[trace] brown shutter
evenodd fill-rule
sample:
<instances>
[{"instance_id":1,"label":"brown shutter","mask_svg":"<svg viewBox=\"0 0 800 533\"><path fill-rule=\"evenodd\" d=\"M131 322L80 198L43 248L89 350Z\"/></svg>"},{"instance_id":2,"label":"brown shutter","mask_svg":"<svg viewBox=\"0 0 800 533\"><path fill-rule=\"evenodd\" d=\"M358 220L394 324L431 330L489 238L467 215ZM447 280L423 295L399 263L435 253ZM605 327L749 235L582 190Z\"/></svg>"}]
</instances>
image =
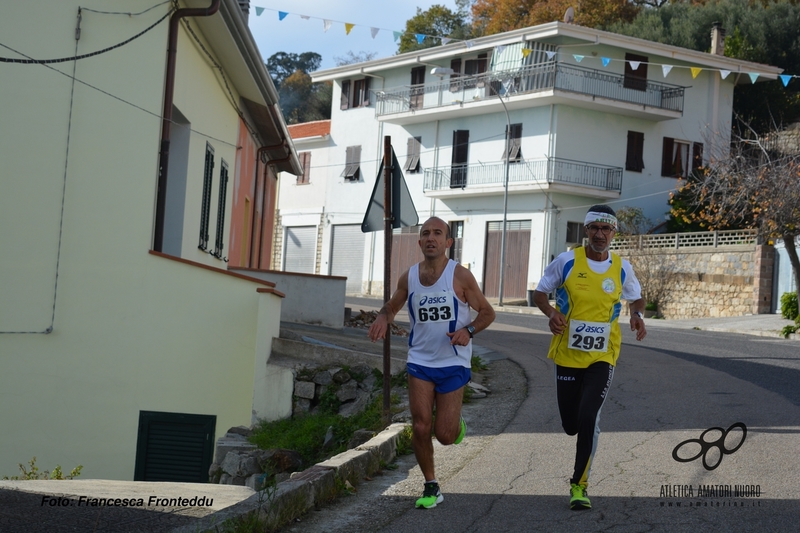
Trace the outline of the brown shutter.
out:
<instances>
[{"instance_id":1,"label":"brown shutter","mask_svg":"<svg viewBox=\"0 0 800 533\"><path fill-rule=\"evenodd\" d=\"M340 109L344 110L349 109L350 95L350 88L351 84L350 80L346 80L342 82L342 89L340 103Z\"/></svg>"},{"instance_id":2,"label":"brown shutter","mask_svg":"<svg viewBox=\"0 0 800 533\"><path fill-rule=\"evenodd\" d=\"M460 58L451 60L450 68L454 71L450 76L450 91L453 92L459 91L461 89L461 85L458 78L461 76L461 70L462 60Z\"/></svg>"},{"instance_id":3,"label":"brown shutter","mask_svg":"<svg viewBox=\"0 0 800 533\"><path fill-rule=\"evenodd\" d=\"M369 106L370 104L369 88L370 84L370 77L365 77L364 82L363 89L364 93L362 101L362 106Z\"/></svg>"},{"instance_id":4,"label":"brown shutter","mask_svg":"<svg viewBox=\"0 0 800 533\"><path fill-rule=\"evenodd\" d=\"M675 177L675 173L672 158L674 146L674 138L665 137L663 138L662 159L662 164L661 175L665 177Z\"/></svg>"},{"instance_id":5,"label":"brown shutter","mask_svg":"<svg viewBox=\"0 0 800 533\"><path fill-rule=\"evenodd\" d=\"M643 157L643 140L644 134L640 132L628 131L625 169L627 170L639 172L644 168Z\"/></svg>"},{"instance_id":6,"label":"brown shutter","mask_svg":"<svg viewBox=\"0 0 800 533\"><path fill-rule=\"evenodd\" d=\"M698 170L703 167L703 144L698 142L693 143L692 160L692 171Z\"/></svg>"},{"instance_id":7,"label":"brown shutter","mask_svg":"<svg viewBox=\"0 0 800 533\"><path fill-rule=\"evenodd\" d=\"M303 152L298 154L300 159L303 170L303 174L301 176L297 176L297 184L306 184L310 182L310 168L311 152Z\"/></svg>"}]
</instances>

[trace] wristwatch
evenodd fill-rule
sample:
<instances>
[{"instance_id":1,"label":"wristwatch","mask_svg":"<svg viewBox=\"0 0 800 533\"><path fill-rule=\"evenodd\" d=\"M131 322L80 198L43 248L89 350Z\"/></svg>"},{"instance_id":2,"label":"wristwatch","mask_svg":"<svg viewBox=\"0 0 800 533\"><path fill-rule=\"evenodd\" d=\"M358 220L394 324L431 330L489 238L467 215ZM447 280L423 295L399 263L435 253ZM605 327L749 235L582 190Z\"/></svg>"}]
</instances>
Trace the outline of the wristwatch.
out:
<instances>
[{"instance_id":1,"label":"wristwatch","mask_svg":"<svg viewBox=\"0 0 800 533\"><path fill-rule=\"evenodd\" d=\"M639 311L635 311L637 312L632 313L641 319L643 319L643 313Z\"/></svg>"},{"instance_id":2,"label":"wristwatch","mask_svg":"<svg viewBox=\"0 0 800 533\"><path fill-rule=\"evenodd\" d=\"M475 327L471 325L469 325L465 327L469 334L470 338L473 338L475 331Z\"/></svg>"}]
</instances>

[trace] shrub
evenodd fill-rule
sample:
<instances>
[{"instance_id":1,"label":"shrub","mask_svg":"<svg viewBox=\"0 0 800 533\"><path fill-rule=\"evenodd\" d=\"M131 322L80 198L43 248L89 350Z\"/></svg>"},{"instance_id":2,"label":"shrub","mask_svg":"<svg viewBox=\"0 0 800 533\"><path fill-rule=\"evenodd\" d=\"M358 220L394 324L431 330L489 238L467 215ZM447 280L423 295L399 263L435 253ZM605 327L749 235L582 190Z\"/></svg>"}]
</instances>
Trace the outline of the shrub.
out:
<instances>
[{"instance_id":1,"label":"shrub","mask_svg":"<svg viewBox=\"0 0 800 533\"><path fill-rule=\"evenodd\" d=\"M79 465L70 471L68 475L64 474L60 465L57 465L52 472L46 470L41 472L36 465L36 458L35 456L28 462L28 468L22 464L18 465L21 472L21 476L4 476L3 480L59 480L72 479L79 476L83 466Z\"/></svg>"},{"instance_id":2,"label":"shrub","mask_svg":"<svg viewBox=\"0 0 800 533\"><path fill-rule=\"evenodd\" d=\"M782 295L780 300L782 317L791 320L797 320L799 315L798 310L798 300L797 291L792 293L785 293Z\"/></svg>"}]
</instances>

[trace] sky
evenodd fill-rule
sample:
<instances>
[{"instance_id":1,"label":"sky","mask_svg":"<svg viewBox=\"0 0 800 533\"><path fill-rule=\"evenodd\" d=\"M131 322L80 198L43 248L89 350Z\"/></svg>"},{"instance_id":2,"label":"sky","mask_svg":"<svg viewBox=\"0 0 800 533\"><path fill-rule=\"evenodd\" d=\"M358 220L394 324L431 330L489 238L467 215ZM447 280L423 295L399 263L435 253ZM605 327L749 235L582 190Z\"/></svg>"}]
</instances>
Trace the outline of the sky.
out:
<instances>
[{"instance_id":1,"label":"sky","mask_svg":"<svg viewBox=\"0 0 800 533\"><path fill-rule=\"evenodd\" d=\"M454 0L251 0L249 26L264 61L277 52L295 53L316 52L322 56L321 70L336 67L335 57L344 57L349 52L377 52L375 59L396 55L398 44L394 39L393 31L403 32L406 21L414 16L418 6L424 11L436 3L453 10L457 9ZM346 32L345 23L354 24L349 36ZM370 28L378 28L379 32L373 39ZM325 20L331 21L329 29L324 31ZM281 21L279 12L287 13ZM304 20L301 14L310 18Z\"/></svg>"}]
</instances>

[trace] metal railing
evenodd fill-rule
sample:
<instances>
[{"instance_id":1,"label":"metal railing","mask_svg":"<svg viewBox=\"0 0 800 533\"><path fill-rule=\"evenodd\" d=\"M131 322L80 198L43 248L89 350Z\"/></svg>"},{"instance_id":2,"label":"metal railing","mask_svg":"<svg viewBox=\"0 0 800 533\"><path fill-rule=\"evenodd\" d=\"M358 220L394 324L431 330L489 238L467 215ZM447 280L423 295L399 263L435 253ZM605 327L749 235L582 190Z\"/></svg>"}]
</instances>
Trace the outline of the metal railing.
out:
<instances>
[{"instance_id":1,"label":"metal railing","mask_svg":"<svg viewBox=\"0 0 800 533\"><path fill-rule=\"evenodd\" d=\"M623 168L569 160L560 158L551 158L538 160L524 160L509 163L509 184L561 183L621 192ZM458 188L465 189L490 185L503 185L505 177L505 161L453 166L424 170L424 191Z\"/></svg>"},{"instance_id":2,"label":"metal railing","mask_svg":"<svg viewBox=\"0 0 800 533\"><path fill-rule=\"evenodd\" d=\"M496 98L500 95L521 95L556 89L562 91L682 113L685 87L646 80L632 79L621 75L574 65L553 62L514 70L487 72L471 76L451 76L449 80L377 91L376 113L378 117L417 110L466 105L474 101Z\"/></svg>"},{"instance_id":3,"label":"metal railing","mask_svg":"<svg viewBox=\"0 0 800 533\"><path fill-rule=\"evenodd\" d=\"M722 248L739 247L754 248L757 243L756 230L722 230L720 231L690 232L681 233L623 236L616 237L611 244L611 250L642 249L657 249L685 251L697 248Z\"/></svg>"}]
</instances>

